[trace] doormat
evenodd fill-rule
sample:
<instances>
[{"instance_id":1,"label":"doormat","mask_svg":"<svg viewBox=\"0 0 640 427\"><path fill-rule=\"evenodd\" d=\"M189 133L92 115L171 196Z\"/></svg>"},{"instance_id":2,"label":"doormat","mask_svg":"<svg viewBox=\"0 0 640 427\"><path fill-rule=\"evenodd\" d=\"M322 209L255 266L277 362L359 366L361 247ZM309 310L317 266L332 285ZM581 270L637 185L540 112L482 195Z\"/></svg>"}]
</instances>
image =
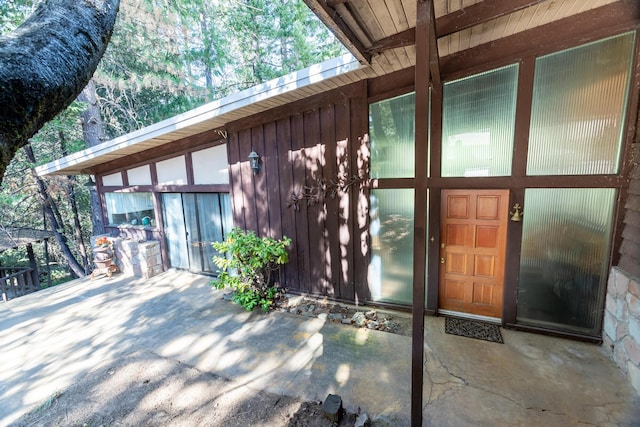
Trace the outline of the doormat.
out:
<instances>
[{"instance_id":1,"label":"doormat","mask_svg":"<svg viewBox=\"0 0 640 427\"><path fill-rule=\"evenodd\" d=\"M472 320L448 317L445 317L445 333L484 340L492 342L503 343L503 339L498 325Z\"/></svg>"}]
</instances>

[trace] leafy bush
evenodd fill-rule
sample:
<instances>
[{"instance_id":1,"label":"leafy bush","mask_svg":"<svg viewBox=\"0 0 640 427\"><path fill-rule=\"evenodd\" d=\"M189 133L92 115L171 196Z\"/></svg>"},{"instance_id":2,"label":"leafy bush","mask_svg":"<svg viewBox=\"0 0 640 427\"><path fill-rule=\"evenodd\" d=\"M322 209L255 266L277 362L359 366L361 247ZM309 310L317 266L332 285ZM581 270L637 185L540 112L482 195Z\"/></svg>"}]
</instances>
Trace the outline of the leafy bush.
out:
<instances>
[{"instance_id":1,"label":"leafy bush","mask_svg":"<svg viewBox=\"0 0 640 427\"><path fill-rule=\"evenodd\" d=\"M288 253L286 249L291 243L291 239L284 237L280 241L267 237L257 237L253 231L244 231L239 228L234 228L223 242L214 242L213 246L222 255L213 257L214 262L219 269L218 278L211 283L218 289L229 287L234 290L233 301L250 311L259 305L263 311L268 311L278 297L280 292L279 288L272 283L272 272L278 270L280 265L288 263Z\"/></svg>"}]
</instances>

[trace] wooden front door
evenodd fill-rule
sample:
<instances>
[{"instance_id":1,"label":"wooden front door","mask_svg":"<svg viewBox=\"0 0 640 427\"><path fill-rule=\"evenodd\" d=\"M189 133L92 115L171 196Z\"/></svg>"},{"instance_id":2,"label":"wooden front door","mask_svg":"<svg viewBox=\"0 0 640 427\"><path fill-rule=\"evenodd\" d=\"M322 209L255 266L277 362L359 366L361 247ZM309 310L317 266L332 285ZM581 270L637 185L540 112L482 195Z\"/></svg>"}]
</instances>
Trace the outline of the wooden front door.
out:
<instances>
[{"instance_id":1,"label":"wooden front door","mask_svg":"<svg viewBox=\"0 0 640 427\"><path fill-rule=\"evenodd\" d=\"M509 194L509 190L442 190L441 227L439 301L439 309L497 318L502 318L503 289Z\"/></svg>"}]
</instances>

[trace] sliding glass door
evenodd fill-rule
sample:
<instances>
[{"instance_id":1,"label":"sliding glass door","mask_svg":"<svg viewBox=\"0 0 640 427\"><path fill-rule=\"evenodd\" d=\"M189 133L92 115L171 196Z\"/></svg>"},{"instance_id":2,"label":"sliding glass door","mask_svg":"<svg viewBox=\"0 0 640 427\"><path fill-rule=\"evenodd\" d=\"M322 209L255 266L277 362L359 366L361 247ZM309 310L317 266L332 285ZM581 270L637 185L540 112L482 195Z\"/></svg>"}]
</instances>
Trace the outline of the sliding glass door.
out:
<instances>
[{"instance_id":1,"label":"sliding glass door","mask_svg":"<svg viewBox=\"0 0 640 427\"><path fill-rule=\"evenodd\" d=\"M212 259L215 253L212 243L223 240L225 235L233 227L230 199L228 194L224 193L162 193L162 200L165 236L170 266L198 272L214 273L216 269Z\"/></svg>"}]
</instances>

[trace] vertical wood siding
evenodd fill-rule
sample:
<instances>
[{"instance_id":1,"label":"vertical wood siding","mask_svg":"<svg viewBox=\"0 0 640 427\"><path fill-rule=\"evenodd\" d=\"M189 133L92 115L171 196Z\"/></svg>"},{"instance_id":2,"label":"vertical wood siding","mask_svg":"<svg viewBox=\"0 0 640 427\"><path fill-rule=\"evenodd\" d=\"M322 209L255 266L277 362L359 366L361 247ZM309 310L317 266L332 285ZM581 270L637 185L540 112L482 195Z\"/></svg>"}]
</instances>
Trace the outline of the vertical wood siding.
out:
<instances>
[{"instance_id":1,"label":"vertical wood siding","mask_svg":"<svg viewBox=\"0 0 640 427\"><path fill-rule=\"evenodd\" d=\"M281 116L275 120L245 128L238 124L238 131L229 132L228 145L235 226L256 231L259 235L279 238L285 235L292 239L289 264L283 269L282 284L291 290L349 301L365 301L368 296L367 273L369 256L368 239L368 186L364 181L351 187L346 191L338 191L335 197L324 197L317 203L299 202L297 211L291 203L291 196L322 185L328 185L355 175L366 179L368 175L368 108L365 85L360 85L354 97L337 92L320 102L318 107L301 111L292 106L290 115ZM254 149L261 157L262 171L254 176L249 168L248 153Z\"/></svg>"}]
</instances>

